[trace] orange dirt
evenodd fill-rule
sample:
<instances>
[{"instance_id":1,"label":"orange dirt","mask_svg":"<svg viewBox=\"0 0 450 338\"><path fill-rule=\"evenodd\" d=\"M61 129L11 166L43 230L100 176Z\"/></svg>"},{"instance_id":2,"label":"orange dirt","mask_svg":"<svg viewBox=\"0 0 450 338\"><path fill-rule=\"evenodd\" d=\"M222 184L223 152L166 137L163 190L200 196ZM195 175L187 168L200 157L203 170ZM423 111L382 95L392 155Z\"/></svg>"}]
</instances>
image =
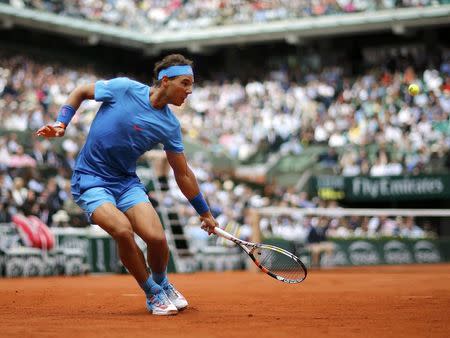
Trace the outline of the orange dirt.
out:
<instances>
[{"instance_id":1,"label":"orange dirt","mask_svg":"<svg viewBox=\"0 0 450 338\"><path fill-rule=\"evenodd\" d=\"M286 285L260 273L240 272L182 274L172 275L171 279L190 301L190 308L173 317L159 317L148 314L145 309L143 296L130 276L120 275L15 279L0 279L0 337L134 337L247 337L251 338L272 337L312 337L329 336L352 337L450 337L450 265L434 265L388 266L323 270L311 270L306 281L298 285Z\"/></svg>"}]
</instances>

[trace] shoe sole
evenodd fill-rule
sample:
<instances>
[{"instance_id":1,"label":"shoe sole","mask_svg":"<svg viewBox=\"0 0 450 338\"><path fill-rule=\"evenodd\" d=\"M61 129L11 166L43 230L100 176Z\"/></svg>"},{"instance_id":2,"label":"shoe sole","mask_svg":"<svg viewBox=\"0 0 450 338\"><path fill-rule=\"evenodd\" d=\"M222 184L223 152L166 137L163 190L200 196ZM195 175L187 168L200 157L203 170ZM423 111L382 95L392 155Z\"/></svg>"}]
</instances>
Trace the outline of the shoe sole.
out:
<instances>
[{"instance_id":1,"label":"shoe sole","mask_svg":"<svg viewBox=\"0 0 450 338\"><path fill-rule=\"evenodd\" d=\"M152 315L161 316L171 316L176 315L178 314L178 310L172 310L170 311L161 313L160 311L160 313L153 311L151 313Z\"/></svg>"},{"instance_id":2,"label":"shoe sole","mask_svg":"<svg viewBox=\"0 0 450 338\"><path fill-rule=\"evenodd\" d=\"M160 312L153 310L148 306L147 305L147 310L153 315L162 316L166 315L171 316L169 315L174 315L178 314L178 309L170 310L162 312Z\"/></svg>"}]
</instances>

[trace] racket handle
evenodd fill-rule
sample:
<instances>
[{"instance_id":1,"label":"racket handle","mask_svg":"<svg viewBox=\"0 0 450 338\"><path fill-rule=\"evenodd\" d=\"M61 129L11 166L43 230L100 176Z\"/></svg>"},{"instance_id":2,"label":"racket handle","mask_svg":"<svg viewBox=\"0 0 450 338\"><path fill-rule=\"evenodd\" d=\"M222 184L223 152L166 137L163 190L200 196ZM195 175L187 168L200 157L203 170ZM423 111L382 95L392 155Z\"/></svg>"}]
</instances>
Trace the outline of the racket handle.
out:
<instances>
[{"instance_id":1,"label":"racket handle","mask_svg":"<svg viewBox=\"0 0 450 338\"><path fill-rule=\"evenodd\" d=\"M219 236L232 241L235 239L232 235L218 227L217 225L214 229L214 233Z\"/></svg>"}]
</instances>

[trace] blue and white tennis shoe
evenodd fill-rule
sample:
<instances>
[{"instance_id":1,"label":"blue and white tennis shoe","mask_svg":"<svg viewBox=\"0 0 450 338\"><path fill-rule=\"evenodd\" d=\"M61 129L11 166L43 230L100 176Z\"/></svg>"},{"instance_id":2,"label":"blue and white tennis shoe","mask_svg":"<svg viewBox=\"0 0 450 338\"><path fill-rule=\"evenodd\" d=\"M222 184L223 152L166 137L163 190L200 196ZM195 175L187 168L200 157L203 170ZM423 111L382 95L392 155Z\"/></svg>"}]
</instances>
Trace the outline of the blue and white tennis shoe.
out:
<instances>
[{"instance_id":1,"label":"blue and white tennis shoe","mask_svg":"<svg viewBox=\"0 0 450 338\"><path fill-rule=\"evenodd\" d=\"M176 306L171 302L169 298L163 290L153 295L148 295L146 303L148 311L154 315L174 315L178 313Z\"/></svg>"},{"instance_id":2,"label":"blue and white tennis shoe","mask_svg":"<svg viewBox=\"0 0 450 338\"><path fill-rule=\"evenodd\" d=\"M166 280L160 285L171 302L175 305L178 310L182 310L186 308L188 305L188 303L184 296L178 291L175 289L173 285Z\"/></svg>"}]
</instances>

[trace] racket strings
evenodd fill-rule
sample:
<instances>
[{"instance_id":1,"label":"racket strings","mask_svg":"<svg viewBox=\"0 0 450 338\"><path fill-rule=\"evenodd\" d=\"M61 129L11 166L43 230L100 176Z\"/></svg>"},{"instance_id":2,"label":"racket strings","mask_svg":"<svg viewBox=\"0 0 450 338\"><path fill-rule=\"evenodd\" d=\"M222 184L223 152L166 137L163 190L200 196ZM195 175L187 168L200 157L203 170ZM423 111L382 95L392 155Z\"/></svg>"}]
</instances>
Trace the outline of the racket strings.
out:
<instances>
[{"instance_id":1,"label":"racket strings","mask_svg":"<svg viewBox=\"0 0 450 338\"><path fill-rule=\"evenodd\" d=\"M262 266L271 272L286 279L295 280L299 280L305 278L305 272L301 264L291 257L281 252L268 248L261 247L263 248L257 248L254 252L254 256Z\"/></svg>"}]
</instances>

